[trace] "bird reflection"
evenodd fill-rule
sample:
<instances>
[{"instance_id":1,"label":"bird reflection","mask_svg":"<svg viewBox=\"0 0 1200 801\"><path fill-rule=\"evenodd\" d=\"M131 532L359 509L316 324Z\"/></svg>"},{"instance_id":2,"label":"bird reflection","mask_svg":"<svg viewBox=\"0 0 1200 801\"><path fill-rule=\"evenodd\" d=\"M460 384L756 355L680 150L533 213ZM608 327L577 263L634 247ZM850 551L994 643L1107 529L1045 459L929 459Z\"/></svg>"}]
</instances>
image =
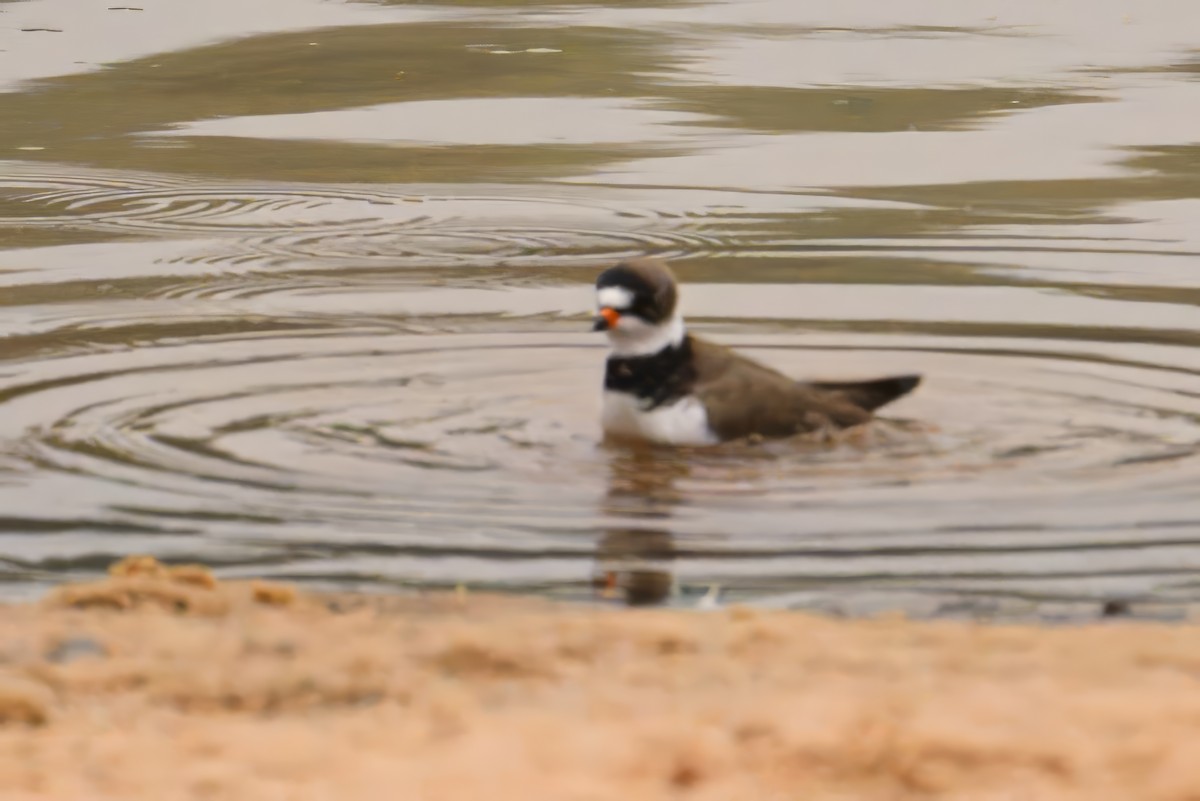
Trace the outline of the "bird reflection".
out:
<instances>
[{"instance_id":1,"label":"bird reflection","mask_svg":"<svg viewBox=\"0 0 1200 801\"><path fill-rule=\"evenodd\" d=\"M608 490L601 506L603 517L622 522L608 529L598 544L596 558L597 583L606 597L623 597L627 604L640 606L660 604L670 596L673 584L672 563L675 556L674 537L670 525L674 510L681 502L682 494L676 486L677 481L688 476L692 472L685 455L678 451L646 446L637 447L615 446L610 448L610 469Z\"/></svg>"}]
</instances>

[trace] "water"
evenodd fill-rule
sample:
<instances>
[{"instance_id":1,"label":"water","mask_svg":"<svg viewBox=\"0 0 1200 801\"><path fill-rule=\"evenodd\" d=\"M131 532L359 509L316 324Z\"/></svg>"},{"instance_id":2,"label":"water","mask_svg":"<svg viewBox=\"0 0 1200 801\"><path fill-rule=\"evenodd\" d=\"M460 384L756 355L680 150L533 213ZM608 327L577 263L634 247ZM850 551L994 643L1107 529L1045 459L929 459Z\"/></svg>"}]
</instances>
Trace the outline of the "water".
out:
<instances>
[{"instance_id":1,"label":"water","mask_svg":"<svg viewBox=\"0 0 1200 801\"><path fill-rule=\"evenodd\" d=\"M62 578L90 576L129 551L215 564L224 575L269 575L358 588L467 585L586 598L607 571L633 593L690 604L712 584L731 599L855 612L897 607L918 613L1061 613L1120 599L1148 609L1188 609L1200 596L1200 309L1199 57L1190 39L1200 8L1183 0L1141 8L1113 2L696 2L349 4L275 0L248 18L243 4L140 2L140 12L35 0L0 4L0 595L20 598ZM684 283L683 305L693 328L800 377L842 378L918 370L926 382L870 433L844 441L703 452L632 451L600 445L597 421L604 343L588 332L593 277L616 259L649 253L670 259Z\"/></svg>"}]
</instances>

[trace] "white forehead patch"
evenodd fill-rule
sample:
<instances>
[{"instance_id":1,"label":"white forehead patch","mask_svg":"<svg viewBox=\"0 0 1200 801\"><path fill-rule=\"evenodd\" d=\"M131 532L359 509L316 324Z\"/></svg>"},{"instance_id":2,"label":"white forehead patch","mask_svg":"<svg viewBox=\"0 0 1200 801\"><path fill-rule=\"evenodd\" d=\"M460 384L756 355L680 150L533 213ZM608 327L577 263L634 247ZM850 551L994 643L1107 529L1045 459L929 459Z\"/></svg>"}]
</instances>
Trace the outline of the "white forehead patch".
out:
<instances>
[{"instance_id":1,"label":"white forehead patch","mask_svg":"<svg viewBox=\"0 0 1200 801\"><path fill-rule=\"evenodd\" d=\"M626 310L632 307L634 299L633 293L629 290L623 287L617 286L610 286L598 290L597 295L598 306L612 308L618 310Z\"/></svg>"}]
</instances>

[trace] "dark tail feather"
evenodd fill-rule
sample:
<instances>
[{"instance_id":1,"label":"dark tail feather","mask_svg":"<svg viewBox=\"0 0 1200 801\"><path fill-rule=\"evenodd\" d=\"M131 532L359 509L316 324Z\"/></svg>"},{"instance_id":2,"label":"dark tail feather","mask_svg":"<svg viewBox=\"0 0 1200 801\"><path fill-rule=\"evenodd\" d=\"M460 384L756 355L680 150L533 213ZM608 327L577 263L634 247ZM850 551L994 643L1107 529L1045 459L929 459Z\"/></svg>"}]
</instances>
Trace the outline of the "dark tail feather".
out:
<instances>
[{"instance_id":1,"label":"dark tail feather","mask_svg":"<svg viewBox=\"0 0 1200 801\"><path fill-rule=\"evenodd\" d=\"M858 382L810 382L810 386L835 393L857 406L873 411L907 394L917 387L921 380L921 375L903 375Z\"/></svg>"}]
</instances>

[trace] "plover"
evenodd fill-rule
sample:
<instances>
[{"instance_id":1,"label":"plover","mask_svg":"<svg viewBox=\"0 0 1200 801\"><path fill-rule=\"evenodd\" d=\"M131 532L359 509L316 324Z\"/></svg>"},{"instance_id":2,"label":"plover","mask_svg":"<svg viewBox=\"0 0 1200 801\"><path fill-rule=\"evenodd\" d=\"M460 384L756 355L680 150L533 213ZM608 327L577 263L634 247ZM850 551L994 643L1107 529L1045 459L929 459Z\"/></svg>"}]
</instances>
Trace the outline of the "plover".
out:
<instances>
[{"instance_id":1,"label":"plover","mask_svg":"<svg viewBox=\"0 0 1200 801\"><path fill-rule=\"evenodd\" d=\"M842 429L869 421L875 410L913 390L921 380L919 375L900 375L858 382L799 382L729 349L688 333L678 307L678 291L675 277L664 263L651 257L626 261L604 271L596 281L597 312L593 330L606 332L612 347L605 371L602 418L603 429L608 436L673 445L707 445L744 438L779 438L818 431Z\"/></svg>"}]
</instances>

